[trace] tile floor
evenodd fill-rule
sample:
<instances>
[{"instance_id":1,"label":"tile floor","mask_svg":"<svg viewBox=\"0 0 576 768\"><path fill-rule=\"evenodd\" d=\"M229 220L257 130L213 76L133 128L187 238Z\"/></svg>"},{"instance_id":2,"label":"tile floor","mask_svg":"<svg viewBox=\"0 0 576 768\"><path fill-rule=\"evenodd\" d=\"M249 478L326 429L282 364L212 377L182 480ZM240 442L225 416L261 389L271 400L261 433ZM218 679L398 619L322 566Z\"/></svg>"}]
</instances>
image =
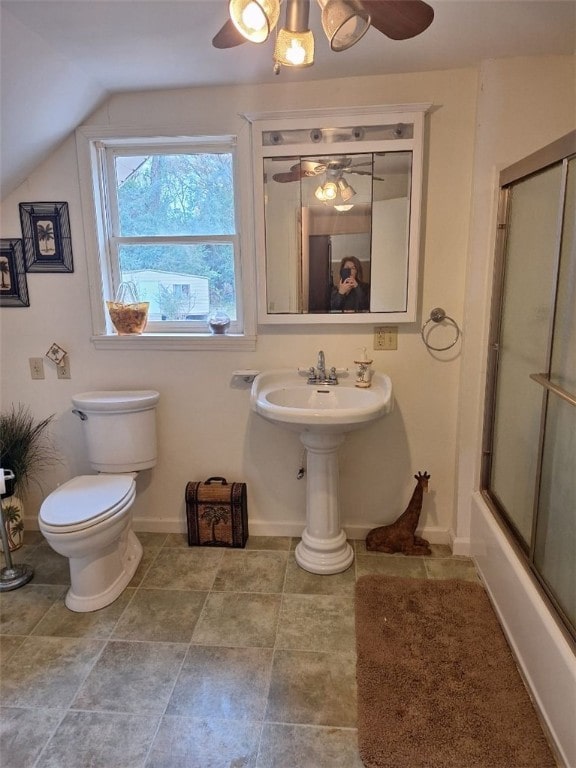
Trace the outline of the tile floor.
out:
<instances>
[{"instance_id":1,"label":"tile floor","mask_svg":"<svg viewBox=\"0 0 576 768\"><path fill-rule=\"evenodd\" d=\"M34 581L22 588L0 594L1 617L0 766L13 768L363 768L356 749L354 586L356 577L370 573L429 578L478 578L471 560L451 556L447 546L434 546L431 558L367 553L363 541L354 542L356 559L346 573L319 577L299 569L292 553L298 539L251 537L245 550L189 548L183 535L139 534L144 546L144 556L130 587L112 605L84 615L67 611L63 602L68 576L67 562L48 547L38 533L31 532L13 559L31 563L35 569Z\"/></svg>"}]
</instances>

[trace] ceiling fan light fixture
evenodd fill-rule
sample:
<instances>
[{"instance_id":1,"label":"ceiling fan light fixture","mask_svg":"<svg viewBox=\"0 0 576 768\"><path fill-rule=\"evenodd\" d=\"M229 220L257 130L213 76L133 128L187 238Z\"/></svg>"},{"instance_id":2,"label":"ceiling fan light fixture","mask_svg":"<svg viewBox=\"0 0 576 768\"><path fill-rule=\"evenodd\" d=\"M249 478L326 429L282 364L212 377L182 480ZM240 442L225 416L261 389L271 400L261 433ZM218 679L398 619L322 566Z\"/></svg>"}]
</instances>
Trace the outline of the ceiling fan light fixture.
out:
<instances>
[{"instance_id":1,"label":"ceiling fan light fixture","mask_svg":"<svg viewBox=\"0 0 576 768\"><path fill-rule=\"evenodd\" d=\"M333 181L326 181L325 183L318 186L315 191L315 196L320 202L327 203L335 201L338 195L338 189L337 184Z\"/></svg>"},{"instance_id":2,"label":"ceiling fan light fixture","mask_svg":"<svg viewBox=\"0 0 576 768\"><path fill-rule=\"evenodd\" d=\"M326 202L326 198L324 194L324 190L322 185L319 185L315 191L315 197L321 202Z\"/></svg>"},{"instance_id":3,"label":"ceiling fan light fixture","mask_svg":"<svg viewBox=\"0 0 576 768\"><path fill-rule=\"evenodd\" d=\"M324 197L326 201L332 201L336 199L338 193L338 189L336 183L332 181L327 181L323 187Z\"/></svg>"},{"instance_id":4,"label":"ceiling fan light fixture","mask_svg":"<svg viewBox=\"0 0 576 768\"><path fill-rule=\"evenodd\" d=\"M279 30L276 42L274 54L274 61L284 66L299 67L304 67L312 65L314 60L314 40L313 33L309 30L301 32L294 32L284 28Z\"/></svg>"},{"instance_id":5,"label":"ceiling fan light fixture","mask_svg":"<svg viewBox=\"0 0 576 768\"><path fill-rule=\"evenodd\" d=\"M352 186L344 179L340 179L338 183L339 193L342 200L346 203L353 197L356 195L356 192Z\"/></svg>"},{"instance_id":6,"label":"ceiling fan light fixture","mask_svg":"<svg viewBox=\"0 0 576 768\"><path fill-rule=\"evenodd\" d=\"M265 42L276 25L280 14L280 0L230 0L229 5L230 18L241 35L251 42L258 43Z\"/></svg>"},{"instance_id":7,"label":"ceiling fan light fixture","mask_svg":"<svg viewBox=\"0 0 576 768\"><path fill-rule=\"evenodd\" d=\"M360 40L369 29L371 20L370 14L364 8L358 0L318 0L322 10L322 26L333 51L338 52L348 49Z\"/></svg>"}]
</instances>

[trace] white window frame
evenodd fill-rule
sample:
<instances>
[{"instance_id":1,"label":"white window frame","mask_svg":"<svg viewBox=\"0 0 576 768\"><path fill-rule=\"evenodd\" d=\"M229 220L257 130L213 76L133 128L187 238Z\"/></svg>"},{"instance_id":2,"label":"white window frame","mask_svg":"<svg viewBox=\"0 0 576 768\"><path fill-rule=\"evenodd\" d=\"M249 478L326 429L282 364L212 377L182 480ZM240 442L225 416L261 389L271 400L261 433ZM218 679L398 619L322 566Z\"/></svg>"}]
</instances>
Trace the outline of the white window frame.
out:
<instances>
[{"instance_id":1,"label":"white window frame","mask_svg":"<svg viewBox=\"0 0 576 768\"><path fill-rule=\"evenodd\" d=\"M178 350L211 349L254 350L256 345L256 282L254 262L253 209L251 190L250 136L248 126L243 127L236 136L191 136L184 131L82 126L76 130L76 137L89 283L93 333L91 339L97 349L165 349ZM111 208L106 188L107 179L112 177L105 167L114 149L142 154L147 150L167 152L190 151L225 151L233 153L236 235L183 238L183 242L234 242L237 317L226 334L212 335L206 323L199 321L153 323L150 330L140 335L121 336L116 334L105 309L105 300L113 300L119 279L117 258L111 251Z\"/></svg>"}]
</instances>

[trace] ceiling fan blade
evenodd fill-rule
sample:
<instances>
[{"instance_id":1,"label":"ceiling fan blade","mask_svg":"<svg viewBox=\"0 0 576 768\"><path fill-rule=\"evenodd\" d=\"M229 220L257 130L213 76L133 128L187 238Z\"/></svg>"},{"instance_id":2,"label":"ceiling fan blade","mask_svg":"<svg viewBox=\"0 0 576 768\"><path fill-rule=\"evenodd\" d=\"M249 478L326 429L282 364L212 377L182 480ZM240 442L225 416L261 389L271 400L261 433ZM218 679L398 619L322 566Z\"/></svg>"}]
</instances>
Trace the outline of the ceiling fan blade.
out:
<instances>
[{"instance_id":1,"label":"ceiling fan blade","mask_svg":"<svg viewBox=\"0 0 576 768\"><path fill-rule=\"evenodd\" d=\"M280 172L273 175L273 180L281 183L292 182L315 176L325 171L326 169L326 165L315 161L303 160L292 166L288 172Z\"/></svg>"},{"instance_id":2,"label":"ceiling fan blade","mask_svg":"<svg viewBox=\"0 0 576 768\"><path fill-rule=\"evenodd\" d=\"M211 44L216 48L223 49L234 47L246 42L246 38L244 38L234 25L230 18L228 19L214 37Z\"/></svg>"},{"instance_id":3,"label":"ceiling fan blade","mask_svg":"<svg viewBox=\"0 0 576 768\"><path fill-rule=\"evenodd\" d=\"M371 25L391 39L398 40L408 39L417 36L430 26L434 17L434 9L422 0L361 0L361 4L371 16Z\"/></svg>"},{"instance_id":4,"label":"ceiling fan blade","mask_svg":"<svg viewBox=\"0 0 576 768\"><path fill-rule=\"evenodd\" d=\"M296 170L297 171L281 172L273 175L272 177L274 181L282 183L300 181L305 176L300 171Z\"/></svg>"}]
</instances>

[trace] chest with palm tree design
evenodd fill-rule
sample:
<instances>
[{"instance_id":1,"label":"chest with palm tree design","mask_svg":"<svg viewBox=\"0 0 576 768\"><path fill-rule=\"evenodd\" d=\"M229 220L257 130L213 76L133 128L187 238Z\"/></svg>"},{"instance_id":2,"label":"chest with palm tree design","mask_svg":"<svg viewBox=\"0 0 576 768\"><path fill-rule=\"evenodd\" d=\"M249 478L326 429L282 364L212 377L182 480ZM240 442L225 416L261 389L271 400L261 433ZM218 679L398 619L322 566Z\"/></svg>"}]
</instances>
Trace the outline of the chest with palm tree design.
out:
<instances>
[{"instance_id":1,"label":"chest with palm tree design","mask_svg":"<svg viewBox=\"0 0 576 768\"><path fill-rule=\"evenodd\" d=\"M228 483L224 477L211 477L203 482L187 482L185 495L188 535L188 545L193 546L206 546L244 548L248 537L247 500L246 484L238 482Z\"/></svg>"}]
</instances>

